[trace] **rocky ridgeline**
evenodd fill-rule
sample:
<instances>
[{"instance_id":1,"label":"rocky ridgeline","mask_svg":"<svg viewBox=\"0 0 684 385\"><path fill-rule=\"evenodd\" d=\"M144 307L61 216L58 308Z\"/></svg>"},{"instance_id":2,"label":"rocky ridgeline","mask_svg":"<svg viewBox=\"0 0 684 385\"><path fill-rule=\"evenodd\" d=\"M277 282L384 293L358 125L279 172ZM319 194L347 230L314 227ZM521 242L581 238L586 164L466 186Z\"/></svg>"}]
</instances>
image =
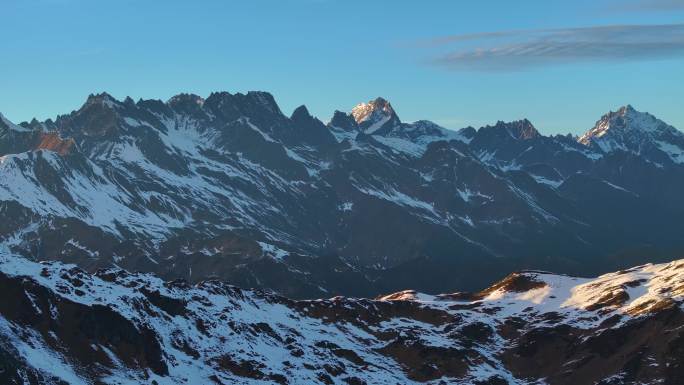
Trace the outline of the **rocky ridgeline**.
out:
<instances>
[{"instance_id":1,"label":"rocky ridgeline","mask_svg":"<svg viewBox=\"0 0 684 385\"><path fill-rule=\"evenodd\" d=\"M218 91L205 98L185 93L166 100L118 100L107 94L91 95L80 109L51 120L14 124L0 115L0 243L6 251L35 260L56 260L76 264L88 272L114 267L154 273L168 280L181 278L195 282L217 277L243 287L267 288L296 299L338 295L371 296L410 287L431 293L478 289L512 271L532 268L589 276L646 262L669 260L684 250L680 223L684 213L681 193L684 189L684 134L653 116L628 106L605 115L583 137L542 135L527 119L453 131L428 121L404 123L388 101L381 98L354 107L350 113L337 111L328 124L318 120L302 105L287 117L268 92L233 94Z\"/></svg>"},{"instance_id":2,"label":"rocky ridgeline","mask_svg":"<svg viewBox=\"0 0 684 385\"><path fill-rule=\"evenodd\" d=\"M90 274L72 265L57 263L34 263L20 257L4 255L0 259L0 377L2 384L260 384L398 384L426 383L491 384L633 384L654 383L677 384L684 375L684 346L682 301L684 292L684 260L661 265L646 265L589 279L534 272L515 273L483 291L432 296L408 290L372 300L342 297L320 300L296 301L265 292L240 289L219 281L205 281L192 285L184 281L165 282L153 276L110 269Z\"/></svg>"}]
</instances>

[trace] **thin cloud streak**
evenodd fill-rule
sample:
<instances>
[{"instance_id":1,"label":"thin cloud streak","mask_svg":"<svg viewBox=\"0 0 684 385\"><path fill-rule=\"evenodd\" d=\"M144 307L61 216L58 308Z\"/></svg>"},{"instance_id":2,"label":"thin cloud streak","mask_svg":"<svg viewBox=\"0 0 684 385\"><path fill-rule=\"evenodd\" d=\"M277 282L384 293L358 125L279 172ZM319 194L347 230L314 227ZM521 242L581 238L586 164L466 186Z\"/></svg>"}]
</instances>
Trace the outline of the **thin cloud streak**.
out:
<instances>
[{"instance_id":1,"label":"thin cloud streak","mask_svg":"<svg viewBox=\"0 0 684 385\"><path fill-rule=\"evenodd\" d=\"M530 30L479 33L449 36L433 39L426 43L431 46L449 50L437 55L430 60L432 64L452 70L499 71L514 71L540 67L592 62L626 62L684 57L684 24L669 24L667 25L617 25L580 28Z\"/></svg>"}]
</instances>

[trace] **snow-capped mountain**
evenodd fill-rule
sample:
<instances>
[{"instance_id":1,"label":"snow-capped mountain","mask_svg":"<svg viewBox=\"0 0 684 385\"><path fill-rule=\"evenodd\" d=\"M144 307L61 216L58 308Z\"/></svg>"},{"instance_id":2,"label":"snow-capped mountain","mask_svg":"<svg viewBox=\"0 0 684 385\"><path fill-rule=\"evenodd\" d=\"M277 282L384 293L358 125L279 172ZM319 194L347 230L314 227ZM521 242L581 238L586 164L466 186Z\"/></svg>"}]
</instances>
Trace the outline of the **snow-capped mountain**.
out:
<instances>
[{"instance_id":1,"label":"snow-capped mountain","mask_svg":"<svg viewBox=\"0 0 684 385\"><path fill-rule=\"evenodd\" d=\"M302 106L287 117L267 92L231 93L221 92L204 97L184 93L167 100L118 100L107 94L91 95L80 109L52 120L14 124L4 117L0 121L0 216L0 237L3 250L35 260L58 260L76 264L88 271L115 267L155 273L166 279L184 278L192 282L217 277L243 287L268 288L296 298L336 295L368 296L410 287L429 292L473 290L515 269L534 268L581 275L596 274L643 262L642 254L665 261L684 249L684 235L679 224L684 211L680 193L684 188L684 166L675 160L682 133L650 116L627 107L605 116L591 132L578 140L571 136L543 136L527 119L453 131L428 121L402 122L388 101L381 98L357 106L349 113L337 111L326 125Z\"/></svg>"},{"instance_id":2,"label":"snow-capped mountain","mask_svg":"<svg viewBox=\"0 0 684 385\"><path fill-rule=\"evenodd\" d=\"M384 129L391 128L401 123L400 120L389 102L380 97L367 103L360 103L352 109L351 114L354 120L361 130L368 134L379 132Z\"/></svg>"},{"instance_id":3,"label":"snow-capped mountain","mask_svg":"<svg viewBox=\"0 0 684 385\"><path fill-rule=\"evenodd\" d=\"M602 117L593 128L579 138L579 142L587 146L591 146L604 153L610 153L617 150L628 151L646 156L656 161L669 161L677 163L684 163L684 133L667 124L650 114L636 111L631 105L627 105L614 112L610 112Z\"/></svg>"},{"instance_id":4,"label":"snow-capped mountain","mask_svg":"<svg viewBox=\"0 0 684 385\"><path fill-rule=\"evenodd\" d=\"M578 278L535 271L515 273L482 291L433 296L405 290L373 300L341 297L324 300L295 301L264 292L240 289L212 279L191 285L184 281L165 282L149 274L132 274L113 268L89 274L73 266L55 262L38 264L13 255L0 255L0 289L4 295L0 305L0 383L11 384L421 384L679 384L684 374L684 309L684 261L645 265L593 278Z\"/></svg>"}]
</instances>

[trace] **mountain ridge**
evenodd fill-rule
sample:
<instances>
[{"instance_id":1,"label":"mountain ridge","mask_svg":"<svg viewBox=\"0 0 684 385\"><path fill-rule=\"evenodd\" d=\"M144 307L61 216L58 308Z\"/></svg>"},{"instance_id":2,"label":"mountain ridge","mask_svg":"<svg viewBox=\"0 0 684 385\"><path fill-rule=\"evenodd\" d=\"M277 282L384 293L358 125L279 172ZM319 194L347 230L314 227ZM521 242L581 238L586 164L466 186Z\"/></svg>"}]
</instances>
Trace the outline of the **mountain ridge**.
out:
<instances>
[{"instance_id":1,"label":"mountain ridge","mask_svg":"<svg viewBox=\"0 0 684 385\"><path fill-rule=\"evenodd\" d=\"M166 102L156 99L140 99L136 102L128 95L121 101L104 91L98 94L90 94L79 110L91 104L102 104L110 107L128 104L142 105L159 102L167 106L177 106L188 101L202 107L207 99L226 97L258 100L260 104L276 114L285 116L278 106L271 93L264 91L249 91L243 94L238 92L234 94L224 91L214 91L206 98L190 93L180 93L170 97ZM375 113L385 114L392 120L396 119L396 125L401 123L395 111L388 100L382 97L378 97L370 101L359 103L348 113L353 119L357 119L355 113L359 116L357 124L367 121ZM588 145L592 136L591 132L597 129L599 124L607 118L615 116L625 116L625 111L641 116L650 117L659 124L663 122L647 112L643 113L636 110L630 103L619 108L614 112L610 112L606 114L597 122L595 127L578 136L578 142ZM525 125L532 131L523 135L542 136L526 117L508 122L498 120L493 127L503 127L507 125ZM5 116L0 113L4 122L8 123L15 127L29 127L33 124L27 122L22 122L18 124L11 123ZM294 109L290 117L298 110L303 108L306 113L313 117L308 111L306 105L300 105ZM413 123L425 122L437 126L439 125L427 120L419 120ZM440 127L446 130L458 132L466 128L452 129ZM329 124L333 121L336 113L347 114L336 110ZM44 122L51 122L53 119L48 119ZM675 127L664 124L669 128ZM484 128L493 126L484 126Z\"/></svg>"},{"instance_id":2,"label":"mountain ridge","mask_svg":"<svg viewBox=\"0 0 684 385\"><path fill-rule=\"evenodd\" d=\"M648 264L594 278L578 278L542 272L517 272L477 293L456 293L434 296L408 291L381 296L374 300L341 297L297 302L267 292L241 289L213 279L192 285L182 281L165 282L149 274L133 274L114 268L89 274L72 265L52 262L37 263L5 253L0 256L0 288L10 295L0 305L0 378L6 384L86 383L214 383L218 384L289 383L414 384L422 383L505 384L649 383L677 384L684 370L681 352L684 297L684 261L656 265Z\"/></svg>"},{"instance_id":3,"label":"mountain ridge","mask_svg":"<svg viewBox=\"0 0 684 385\"><path fill-rule=\"evenodd\" d=\"M567 136L543 136L527 119L475 129L449 130L426 120L403 124L385 99L375 100L383 108L390 106L389 119L374 133L364 132L350 113L336 111L328 124L312 116L305 106L296 108L289 117L283 114L272 95L264 92L237 93L217 92L206 97L182 93L164 102L157 100L119 101L106 94L92 95L80 109L51 121L22 123L27 129L0 136L0 176L0 213L16 219L0 227L0 236L11 251L33 259L53 259L77 263L89 271L114 266L196 281L212 276L235 281L236 285L266 287L297 298L320 296L326 293L369 296L406 287L432 292L474 288L520 268L543 269L582 275L619 269L629 263L617 255L644 249L664 261L684 249L676 223L684 210L678 192L684 187L682 166L657 146L648 151L604 151ZM454 278L446 275L453 266L466 266Z\"/></svg>"}]
</instances>

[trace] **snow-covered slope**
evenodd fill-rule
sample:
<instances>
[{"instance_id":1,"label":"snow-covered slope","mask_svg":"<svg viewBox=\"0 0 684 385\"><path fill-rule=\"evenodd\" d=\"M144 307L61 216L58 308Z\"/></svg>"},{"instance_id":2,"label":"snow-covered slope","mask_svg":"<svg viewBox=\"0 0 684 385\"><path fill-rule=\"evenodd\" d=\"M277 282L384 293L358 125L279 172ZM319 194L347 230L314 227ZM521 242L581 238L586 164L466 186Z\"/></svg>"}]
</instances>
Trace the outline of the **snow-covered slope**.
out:
<instances>
[{"instance_id":1,"label":"snow-covered slope","mask_svg":"<svg viewBox=\"0 0 684 385\"><path fill-rule=\"evenodd\" d=\"M485 384L676 383L682 373L682 356L678 348L684 340L682 302L684 294L684 261L643 266L589 280L536 272L515 273L482 292L431 296L407 290L373 300L337 297L325 300L293 301L267 293L240 289L215 280L191 285L181 281L164 282L152 276L108 269L91 276L75 267L58 263L35 263L4 253L0 258L0 288L6 296L0 305L0 377L3 384L140 384L409 384L420 383Z\"/></svg>"},{"instance_id":2,"label":"snow-covered slope","mask_svg":"<svg viewBox=\"0 0 684 385\"><path fill-rule=\"evenodd\" d=\"M633 318L681 303L684 299L684 260L677 260L669 263L657 264L648 264L603 275L597 278L580 278L543 272L527 271L511 274L503 280L479 293L464 295L460 293L432 296L410 290L379 297L378 300L416 302L430 306L443 306L447 308L463 301L477 304L478 311L485 314L493 314L494 318L509 317L518 317L530 320L551 312L563 318L565 324L580 328L590 328L597 327L609 319L617 315L621 322L627 322Z\"/></svg>"}]
</instances>

